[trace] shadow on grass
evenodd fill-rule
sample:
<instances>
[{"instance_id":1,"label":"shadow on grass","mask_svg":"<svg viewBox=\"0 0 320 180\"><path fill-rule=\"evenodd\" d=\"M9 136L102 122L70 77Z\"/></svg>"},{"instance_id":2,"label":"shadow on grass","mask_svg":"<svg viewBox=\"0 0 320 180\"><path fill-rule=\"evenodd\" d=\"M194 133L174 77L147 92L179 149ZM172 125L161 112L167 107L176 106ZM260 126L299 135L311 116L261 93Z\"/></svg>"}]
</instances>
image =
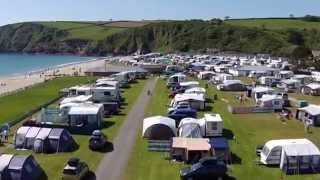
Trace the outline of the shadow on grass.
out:
<instances>
[{"instance_id":1,"label":"shadow on grass","mask_svg":"<svg viewBox=\"0 0 320 180\"><path fill-rule=\"evenodd\" d=\"M113 151L114 149L113 143L109 142L106 142L106 143L103 149L96 149L91 151L93 151L103 153L108 153Z\"/></svg>"},{"instance_id":2,"label":"shadow on grass","mask_svg":"<svg viewBox=\"0 0 320 180\"><path fill-rule=\"evenodd\" d=\"M131 85L127 84L129 85L126 85L120 88L125 89L130 89L131 87Z\"/></svg>"},{"instance_id":3,"label":"shadow on grass","mask_svg":"<svg viewBox=\"0 0 320 180\"><path fill-rule=\"evenodd\" d=\"M114 125L115 123L116 122L108 121L103 121L102 124L102 129L106 129Z\"/></svg>"},{"instance_id":4,"label":"shadow on grass","mask_svg":"<svg viewBox=\"0 0 320 180\"><path fill-rule=\"evenodd\" d=\"M134 80L129 83L131 84L136 84L140 83L136 80Z\"/></svg>"},{"instance_id":5,"label":"shadow on grass","mask_svg":"<svg viewBox=\"0 0 320 180\"><path fill-rule=\"evenodd\" d=\"M236 178L232 176L228 176L230 175L227 176L223 179L228 180L236 180Z\"/></svg>"},{"instance_id":6,"label":"shadow on grass","mask_svg":"<svg viewBox=\"0 0 320 180\"><path fill-rule=\"evenodd\" d=\"M213 98L206 98L206 103L213 103L215 102L211 99Z\"/></svg>"},{"instance_id":7,"label":"shadow on grass","mask_svg":"<svg viewBox=\"0 0 320 180\"><path fill-rule=\"evenodd\" d=\"M120 109L124 109L126 105L127 107L128 103L124 102L122 102L120 108Z\"/></svg>"},{"instance_id":8,"label":"shadow on grass","mask_svg":"<svg viewBox=\"0 0 320 180\"><path fill-rule=\"evenodd\" d=\"M43 170L41 171L43 171L39 179L40 180L48 180L48 177Z\"/></svg>"},{"instance_id":9,"label":"shadow on grass","mask_svg":"<svg viewBox=\"0 0 320 180\"><path fill-rule=\"evenodd\" d=\"M231 153L231 160L232 164L242 164L242 159L236 154L232 152Z\"/></svg>"},{"instance_id":10,"label":"shadow on grass","mask_svg":"<svg viewBox=\"0 0 320 180\"><path fill-rule=\"evenodd\" d=\"M102 152L106 153L111 152L114 150L114 147L112 142L106 142L105 148L104 148Z\"/></svg>"},{"instance_id":11,"label":"shadow on grass","mask_svg":"<svg viewBox=\"0 0 320 180\"><path fill-rule=\"evenodd\" d=\"M97 179L95 173L93 171L89 171L86 177L84 178L87 180L96 180Z\"/></svg>"},{"instance_id":12,"label":"shadow on grass","mask_svg":"<svg viewBox=\"0 0 320 180\"><path fill-rule=\"evenodd\" d=\"M213 109L213 107L209 105L206 105L205 109L203 110L206 111L212 111Z\"/></svg>"},{"instance_id":13,"label":"shadow on grass","mask_svg":"<svg viewBox=\"0 0 320 180\"><path fill-rule=\"evenodd\" d=\"M227 138L229 140L233 140L234 138L234 134L231 130L227 129L223 129L223 136Z\"/></svg>"}]
</instances>

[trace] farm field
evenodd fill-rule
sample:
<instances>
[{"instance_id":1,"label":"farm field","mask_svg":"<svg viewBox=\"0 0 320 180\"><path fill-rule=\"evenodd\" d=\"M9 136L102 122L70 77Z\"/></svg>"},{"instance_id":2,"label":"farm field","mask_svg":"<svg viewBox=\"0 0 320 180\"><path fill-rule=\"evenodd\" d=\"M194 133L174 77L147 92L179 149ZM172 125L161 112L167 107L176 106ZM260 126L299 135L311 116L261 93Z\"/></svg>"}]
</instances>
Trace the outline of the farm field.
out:
<instances>
[{"instance_id":1,"label":"farm field","mask_svg":"<svg viewBox=\"0 0 320 180\"><path fill-rule=\"evenodd\" d=\"M253 114L237 115L229 113L227 109L228 102L235 98L228 93L217 91L214 87L210 86L207 92L212 99L214 94L218 94L218 100L208 106L213 106L212 112L221 114L224 121L224 128L225 136L229 139L229 143L231 148L233 164L229 165L229 172L230 176L236 179L243 180L251 179L258 180L280 179L293 180L305 179L310 180L320 178L320 175L301 175L287 176L281 173L279 167L268 167L257 164L258 159L255 153L255 149L257 145L262 144L271 139L298 138L307 138L313 141L316 145L320 146L319 134L320 136L320 128L313 128L311 134L306 133L302 124L294 119L288 120L285 122L280 121L275 113L265 113ZM147 141L142 139L140 131L136 140L136 144L131 154L127 169L123 176L123 180L143 180L145 179L160 180L166 179L179 180L179 171L184 165L175 163L171 163L164 159L164 153L147 152ZM164 81L158 81L156 95L152 97L146 116L162 115L166 114L168 99L168 90L166 89ZM201 118L203 113L199 113L197 117Z\"/></svg>"},{"instance_id":2,"label":"farm field","mask_svg":"<svg viewBox=\"0 0 320 180\"><path fill-rule=\"evenodd\" d=\"M40 23L48 27L57 28L63 30L65 30L69 32L69 38L91 39L96 40L100 40L105 38L108 36L121 31L125 29L126 28L121 28L117 27L100 25L96 23L76 22L42 22Z\"/></svg>"},{"instance_id":3,"label":"farm field","mask_svg":"<svg viewBox=\"0 0 320 180\"><path fill-rule=\"evenodd\" d=\"M112 34L117 33L126 29L129 28L141 27L150 23L149 21L125 21L103 22L83 22L63 21L57 21L53 22L40 22L40 24L50 27L68 31L70 34L70 38L91 39L95 40L99 40L103 39Z\"/></svg>"},{"instance_id":4,"label":"farm field","mask_svg":"<svg viewBox=\"0 0 320 180\"><path fill-rule=\"evenodd\" d=\"M53 180L59 179L63 168L68 159L72 157L78 157L87 162L87 163L92 171L96 169L99 164L100 159L106 154L89 150L88 145L88 141L90 136L82 135L73 135L73 137L79 146L79 147L76 151L68 153L48 154L35 154L31 151L18 151L11 148L6 148L3 153L26 154L33 154L40 165L44 170L48 179ZM116 136L117 132L121 125L127 112L130 110L133 104L143 88L145 84L146 80L141 80L136 83L132 84L130 88L124 90L122 95L125 99L125 101L121 111L118 115L114 115L110 118L106 118L103 123L103 127L102 131L108 138L108 140L112 142L112 139Z\"/></svg>"},{"instance_id":5,"label":"farm field","mask_svg":"<svg viewBox=\"0 0 320 180\"><path fill-rule=\"evenodd\" d=\"M232 19L227 21L226 22L233 25L238 25L252 27L256 27L261 28L263 27L267 29L272 29L277 30L293 28L304 29L320 29L320 22L311 22L295 19L245 19L237 20L239 19L233 20Z\"/></svg>"}]
</instances>

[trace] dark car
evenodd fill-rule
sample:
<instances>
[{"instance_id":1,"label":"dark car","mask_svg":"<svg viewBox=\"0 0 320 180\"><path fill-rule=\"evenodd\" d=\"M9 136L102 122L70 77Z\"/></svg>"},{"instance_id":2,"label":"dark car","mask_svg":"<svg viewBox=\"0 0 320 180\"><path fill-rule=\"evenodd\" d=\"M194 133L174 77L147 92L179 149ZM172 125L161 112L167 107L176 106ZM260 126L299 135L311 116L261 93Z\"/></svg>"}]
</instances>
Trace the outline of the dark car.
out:
<instances>
[{"instance_id":1,"label":"dark car","mask_svg":"<svg viewBox=\"0 0 320 180\"><path fill-rule=\"evenodd\" d=\"M209 180L216 179L220 179L218 180L225 178L227 175L227 167L223 160L219 160L215 157L207 157L209 158L204 158L200 159L198 163L194 164L190 167L185 168L180 170L180 176L181 180L200 180L211 179Z\"/></svg>"},{"instance_id":2,"label":"dark car","mask_svg":"<svg viewBox=\"0 0 320 180\"><path fill-rule=\"evenodd\" d=\"M168 117L174 119L176 121L176 125L178 125L182 119L187 118L196 118L197 116L197 111L195 109L189 108L183 108L179 109L174 109L169 111L168 113Z\"/></svg>"},{"instance_id":3,"label":"dark car","mask_svg":"<svg viewBox=\"0 0 320 180\"><path fill-rule=\"evenodd\" d=\"M176 120L180 120L187 117L196 118L197 116L197 112L196 110L189 107L190 108L186 108L180 107L182 108L173 109L168 112L168 117L169 117Z\"/></svg>"},{"instance_id":4,"label":"dark car","mask_svg":"<svg viewBox=\"0 0 320 180\"><path fill-rule=\"evenodd\" d=\"M87 164L85 162L81 162L80 159L76 158L71 158L67 163L67 164L63 170L62 175L62 180L83 180L87 176L89 172L89 168Z\"/></svg>"},{"instance_id":5,"label":"dark car","mask_svg":"<svg viewBox=\"0 0 320 180\"><path fill-rule=\"evenodd\" d=\"M106 147L107 143L107 139L105 135L99 130L94 130L89 140L89 148L92 150L104 150Z\"/></svg>"}]
</instances>

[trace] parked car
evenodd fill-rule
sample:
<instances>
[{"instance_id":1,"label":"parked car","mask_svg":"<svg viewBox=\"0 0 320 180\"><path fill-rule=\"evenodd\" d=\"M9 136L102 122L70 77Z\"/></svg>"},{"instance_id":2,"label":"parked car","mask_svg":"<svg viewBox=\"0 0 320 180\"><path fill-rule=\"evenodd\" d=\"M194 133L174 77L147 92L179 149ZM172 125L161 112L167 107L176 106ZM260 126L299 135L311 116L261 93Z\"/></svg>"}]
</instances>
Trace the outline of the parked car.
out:
<instances>
[{"instance_id":1,"label":"parked car","mask_svg":"<svg viewBox=\"0 0 320 180\"><path fill-rule=\"evenodd\" d=\"M181 180L188 180L193 179L191 180L218 179L222 179L227 176L227 167L223 160L219 160L215 157L206 157L208 158L204 158L200 159L198 163L194 164L190 167L185 168L180 170L180 176Z\"/></svg>"},{"instance_id":2,"label":"parked car","mask_svg":"<svg viewBox=\"0 0 320 180\"><path fill-rule=\"evenodd\" d=\"M171 108L168 108L168 112L179 109L191 109L196 110L194 109L193 109L189 103L181 103L176 106Z\"/></svg>"},{"instance_id":3,"label":"parked car","mask_svg":"<svg viewBox=\"0 0 320 180\"><path fill-rule=\"evenodd\" d=\"M85 162L81 162L79 158L72 158L68 160L67 164L63 170L62 175L62 180L83 180L87 176L89 172L89 168L87 164Z\"/></svg>"},{"instance_id":4,"label":"parked car","mask_svg":"<svg viewBox=\"0 0 320 180\"><path fill-rule=\"evenodd\" d=\"M185 118L197 118L197 111L191 108L183 108L181 109L175 109L168 112L168 117L175 120L176 121L176 125L178 126L181 120Z\"/></svg>"},{"instance_id":5,"label":"parked car","mask_svg":"<svg viewBox=\"0 0 320 180\"><path fill-rule=\"evenodd\" d=\"M89 148L92 150L102 150L106 147L107 143L107 139L105 135L99 130L94 130L89 140Z\"/></svg>"}]
</instances>

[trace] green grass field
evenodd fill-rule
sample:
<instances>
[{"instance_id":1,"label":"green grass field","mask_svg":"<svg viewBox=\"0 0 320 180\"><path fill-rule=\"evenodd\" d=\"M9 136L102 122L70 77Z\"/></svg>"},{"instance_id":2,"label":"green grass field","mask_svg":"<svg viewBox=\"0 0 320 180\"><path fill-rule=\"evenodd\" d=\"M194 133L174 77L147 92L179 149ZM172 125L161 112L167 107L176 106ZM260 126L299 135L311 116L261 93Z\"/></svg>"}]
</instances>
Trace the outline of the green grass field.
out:
<instances>
[{"instance_id":1,"label":"green grass field","mask_svg":"<svg viewBox=\"0 0 320 180\"><path fill-rule=\"evenodd\" d=\"M298 100L305 100L312 104L320 105L320 96L318 96L304 95L300 93L289 93L289 97L292 97Z\"/></svg>"},{"instance_id":2,"label":"green grass field","mask_svg":"<svg viewBox=\"0 0 320 180\"><path fill-rule=\"evenodd\" d=\"M55 180L59 179L63 168L68 159L72 157L78 157L87 162L90 168L93 172L97 167L101 158L106 154L98 152L93 152L88 148L88 144L89 136L81 135L73 135L74 138L79 146L79 149L73 152L69 153L47 154L35 154L30 151L19 151L9 148L4 149L4 153L27 154L33 154L40 165L44 170L49 180ZM122 95L125 99L123 107L119 115L115 115L110 118L105 119L105 126L102 130L107 136L110 141L116 136L117 132L121 125L128 111L130 110L136 99L142 90L145 84L146 80L141 80L136 83L131 85L131 88L125 89ZM42 89L47 89L46 87ZM51 87L48 88L51 89Z\"/></svg>"},{"instance_id":3,"label":"green grass field","mask_svg":"<svg viewBox=\"0 0 320 180\"><path fill-rule=\"evenodd\" d=\"M35 86L24 91L19 92L11 95L0 97L0 124L15 119L20 116L29 111L35 109L41 105L54 99L58 97L58 93L60 89L78 84L88 83L88 81L93 80L93 78L87 77L65 77L63 78L58 78Z\"/></svg>"},{"instance_id":4,"label":"green grass field","mask_svg":"<svg viewBox=\"0 0 320 180\"><path fill-rule=\"evenodd\" d=\"M225 21L228 23L234 25L238 25L252 27L258 27L260 28L264 26L267 29L275 29L275 30L292 28L305 29L320 29L320 22L311 22L293 19L245 19L243 20L231 20Z\"/></svg>"},{"instance_id":5,"label":"green grass field","mask_svg":"<svg viewBox=\"0 0 320 180\"><path fill-rule=\"evenodd\" d=\"M67 30L70 34L70 38L76 38L87 39L100 40L105 38L108 36L126 29L126 28L117 27L100 25L99 24L83 22L62 22L57 21L59 22L42 22L40 23L46 26L63 30Z\"/></svg>"},{"instance_id":6,"label":"green grass field","mask_svg":"<svg viewBox=\"0 0 320 180\"><path fill-rule=\"evenodd\" d=\"M320 134L320 129L314 127L311 134L306 134L303 125L294 119L283 122L280 121L275 113L248 114L244 115L235 115L228 112L227 107L227 103L221 99L231 101L233 97L228 93L218 91L211 86L208 90L211 99L215 93L218 95L218 100L213 103L213 112L221 114L224 120L224 127L231 137L235 134L236 141L230 138L229 141L233 155L233 164L229 166L229 174L236 179L241 180L246 180L250 179L257 180L281 179L282 173L278 167L269 167L257 165L256 160L255 149L258 144L262 144L271 139L288 138L308 138L319 146L320 142L319 138ZM161 180L166 179L175 180L179 180L178 172L183 166L182 164L170 163L164 159L163 153L148 152L147 147L147 142L141 138L141 131L137 137L136 144L131 154L127 169L123 177L124 180ZM168 99L164 81L158 81L157 88L155 94L158 95L152 97L146 116L151 116L166 113ZM320 175L303 175L287 176L283 175L283 179L294 180L304 179L309 180L320 178ZM197 116L201 118L203 113L201 113Z\"/></svg>"}]
</instances>

